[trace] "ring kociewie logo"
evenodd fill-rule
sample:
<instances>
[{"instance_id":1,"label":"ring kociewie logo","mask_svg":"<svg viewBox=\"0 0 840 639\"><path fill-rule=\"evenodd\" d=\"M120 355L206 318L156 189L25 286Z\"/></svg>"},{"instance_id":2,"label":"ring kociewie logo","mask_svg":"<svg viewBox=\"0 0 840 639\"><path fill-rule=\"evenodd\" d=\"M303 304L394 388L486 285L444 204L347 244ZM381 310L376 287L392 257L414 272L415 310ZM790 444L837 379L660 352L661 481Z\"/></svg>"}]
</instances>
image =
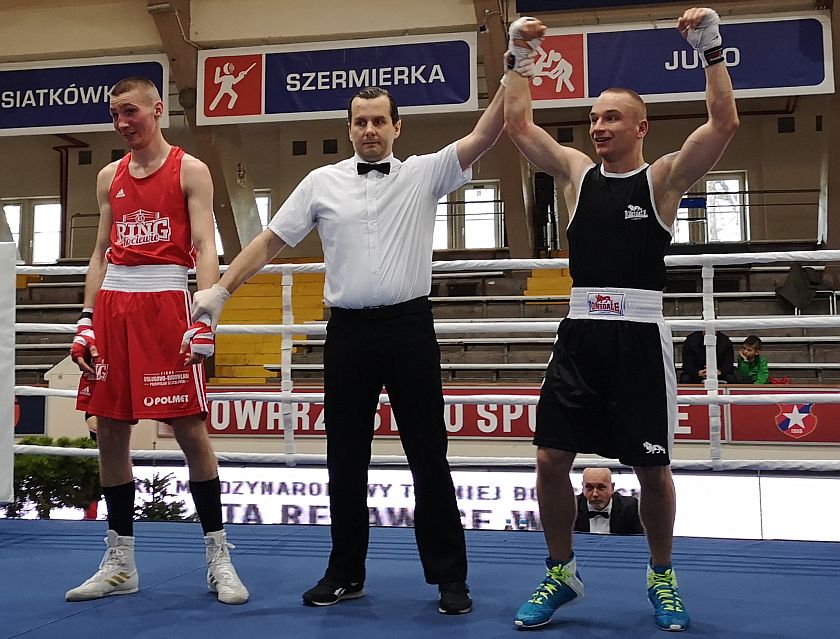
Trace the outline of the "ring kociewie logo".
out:
<instances>
[{"instance_id":1,"label":"ring kociewie logo","mask_svg":"<svg viewBox=\"0 0 840 639\"><path fill-rule=\"evenodd\" d=\"M204 102L202 106L204 116L210 118L217 117L258 115L262 113L263 71L263 57L260 53L250 55L231 55L206 58L204 62Z\"/></svg>"}]
</instances>

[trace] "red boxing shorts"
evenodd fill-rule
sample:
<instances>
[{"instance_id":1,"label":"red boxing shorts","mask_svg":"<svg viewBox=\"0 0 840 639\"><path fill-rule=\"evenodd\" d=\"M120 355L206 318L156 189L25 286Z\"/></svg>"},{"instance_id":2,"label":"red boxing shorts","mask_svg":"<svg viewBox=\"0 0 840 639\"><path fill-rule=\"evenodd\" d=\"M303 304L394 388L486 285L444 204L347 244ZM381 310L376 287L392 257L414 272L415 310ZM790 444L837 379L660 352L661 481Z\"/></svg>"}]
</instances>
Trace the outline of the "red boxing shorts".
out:
<instances>
[{"instance_id":1,"label":"red boxing shorts","mask_svg":"<svg viewBox=\"0 0 840 639\"><path fill-rule=\"evenodd\" d=\"M129 267L109 264L105 279L96 299L93 325L99 357L94 362L95 375L83 374L80 383L76 408L93 415L129 422L145 419L165 420L208 412L203 364L187 366L183 364L185 356L179 353L183 334L190 324L190 295L187 289L187 273L184 267L173 265L156 265Z\"/></svg>"}]
</instances>

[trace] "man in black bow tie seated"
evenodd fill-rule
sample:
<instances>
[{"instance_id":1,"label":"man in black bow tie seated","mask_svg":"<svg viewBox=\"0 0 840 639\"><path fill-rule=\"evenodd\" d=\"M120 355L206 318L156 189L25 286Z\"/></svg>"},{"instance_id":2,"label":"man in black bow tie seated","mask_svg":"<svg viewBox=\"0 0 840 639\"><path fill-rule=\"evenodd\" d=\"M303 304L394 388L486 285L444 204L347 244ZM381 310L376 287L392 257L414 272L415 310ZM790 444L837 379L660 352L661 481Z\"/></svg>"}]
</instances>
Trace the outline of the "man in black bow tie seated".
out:
<instances>
[{"instance_id":1,"label":"man in black bow tie seated","mask_svg":"<svg viewBox=\"0 0 840 639\"><path fill-rule=\"evenodd\" d=\"M323 300L331 308L324 351L324 412L327 443L332 549L323 578L302 595L304 605L327 606L363 596L368 539L367 476L376 407L383 385L387 390L414 481L416 540L426 582L437 586L440 614L462 614L471 612L464 533L448 463L440 362L430 301L432 244L437 205L440 198L472 180L471 166L494 145L504 127L502 87L469 133L434 153L411 156L400 162L391 152L402 126L394 97L381 88L367 88L354 95L348 108L348 130L355 156L311 171L282 205L266 229L237 256L217 285L194 296L193 316L208 313L215 326L227 297L286 246L295 246L315 228L320 236L326 273Z\"/></svg>"},{"instance_id":2,"label":"man in black bow tie seated","mask_svg":"<svg viewBox=\"0 0 840 639\"><path fill-rule=\"evenodd\" d=\"M612 481L611 472L608 468L586 468L583 473L583 492L577 497L578 513L573 530L581 532L624 534L643 534L643 530L638 511L638 501L635 497L622 495L615 491L615 485Z\"/></svg>"}]
</instances>

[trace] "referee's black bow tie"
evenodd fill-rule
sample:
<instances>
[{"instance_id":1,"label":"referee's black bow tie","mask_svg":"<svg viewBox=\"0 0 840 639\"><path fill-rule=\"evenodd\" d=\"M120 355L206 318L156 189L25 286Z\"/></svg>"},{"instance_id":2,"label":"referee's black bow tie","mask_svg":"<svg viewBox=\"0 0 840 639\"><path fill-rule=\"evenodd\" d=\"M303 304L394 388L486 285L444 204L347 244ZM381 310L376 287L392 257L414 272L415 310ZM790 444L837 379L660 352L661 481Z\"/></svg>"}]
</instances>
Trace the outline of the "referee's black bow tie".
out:
<instances>
[{"instance_id":1,"label":"referee's black bow tie","mask_svg":"<svg viewBox=\"0 0 840 639\"><path fill-rule=\"evenodd\" d=\"M589 511L589 518L591 519L597 517L609 518L609 514L607 511L603 510L604 511Z\"/></svg>"},{"instance_id":2,"label":"referee's black bow tie","mask_svg":"<svg viewBox=\"0 0 840 639\"><path fill-rule=\"evenodd\" d=\"M383 163L374 164L364 163L357 163L357 170L359 175L364 175L372 171L378 171L387 176L390 172L390 163L385 162Z\"/></svg>"}]
</instances>

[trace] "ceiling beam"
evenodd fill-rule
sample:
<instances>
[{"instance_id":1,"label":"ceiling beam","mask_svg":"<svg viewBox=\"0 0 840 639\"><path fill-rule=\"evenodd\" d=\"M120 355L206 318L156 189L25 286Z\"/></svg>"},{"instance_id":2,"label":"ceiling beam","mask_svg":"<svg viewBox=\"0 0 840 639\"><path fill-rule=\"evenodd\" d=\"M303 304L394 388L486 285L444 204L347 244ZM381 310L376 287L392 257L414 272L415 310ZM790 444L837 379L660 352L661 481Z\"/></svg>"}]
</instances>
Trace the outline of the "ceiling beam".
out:
<instances>
[{"instance_id":1,"label":"ceiling beam","mask_svg":"<svg viewBox=\"0 0 840 639\"><path fill-rule=\"evenodd\" d=\"M214 213L224 249L225 259L228 263L261 229L252 186L247 176L238 127L234 125L214 126L196 126L196 107L199 45L191 40L191 0L147 0L147 10L154 20L165 52L168 58L171 76L178 90L179 101L197 149L196 155L209 166L214 186Z\"/></svg>"}]
</instances>

